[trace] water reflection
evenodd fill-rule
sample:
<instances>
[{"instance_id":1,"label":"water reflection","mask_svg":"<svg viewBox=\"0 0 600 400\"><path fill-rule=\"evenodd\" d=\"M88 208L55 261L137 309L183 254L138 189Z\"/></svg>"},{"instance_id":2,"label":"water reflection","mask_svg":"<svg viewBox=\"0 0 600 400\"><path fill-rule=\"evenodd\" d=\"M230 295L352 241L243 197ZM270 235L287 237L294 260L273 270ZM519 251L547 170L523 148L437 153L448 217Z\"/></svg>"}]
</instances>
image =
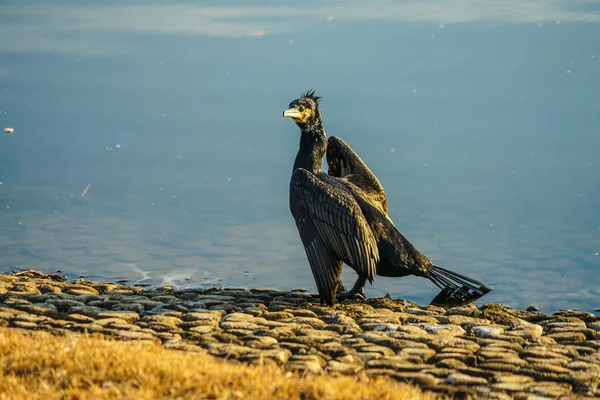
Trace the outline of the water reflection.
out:
<instances>
[{"instance_id":1,"label":"water reflection","mask_svg":"<svg viewBox=\"0 0 600 400\"><path fill-rule=\"evenodd\" d=\"M589 309L600 306L600 239L598 158L600 113L598 9L590 2L425 2L399 4L344 2L243 6L229 6L150 3L140 5L64 3L60 5L0 3L0 125L15 127L15 134L0 136L0 270L31 267L49 271L61 269L70 276L182 285L215 284L315 288L287 203L289 177L298 139L297 128L279 118L284 107L310 86L322 94L327 133L342 136L361 155L387 188L391 216L405 235L435 262L483 281L496 289L485 299L523 307L536 302L545 311L571 307ZM367 295L390 294L425 303L438 292L432 284L420 278L378 279ZM353 282L350 270L344 281ZM83 199L80 193L92 183Z\"/></svg>"}]
</instances>

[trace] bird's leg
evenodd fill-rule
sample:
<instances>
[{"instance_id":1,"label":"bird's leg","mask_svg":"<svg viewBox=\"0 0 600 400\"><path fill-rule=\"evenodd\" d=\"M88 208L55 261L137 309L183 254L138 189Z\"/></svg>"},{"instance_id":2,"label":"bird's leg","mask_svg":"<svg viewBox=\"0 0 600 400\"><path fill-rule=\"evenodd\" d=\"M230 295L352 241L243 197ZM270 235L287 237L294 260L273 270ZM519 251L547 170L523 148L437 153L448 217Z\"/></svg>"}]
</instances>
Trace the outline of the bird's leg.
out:
<instances>
[{"instance_id":1,"label":"bird's leg","mask_svg":"<svg viewBox=\"0 0 600 400\"><path fill-rule=\"evenodd\" d=\"M335 280L336 280L335 293L339 293L346 292L346 289L341 279L341 278L343 263L341 260L338 260L337 265L337 270Z\"/></svg>"},{"instance_id":2,"label":"bird's leg","mask_svg":"<svg viewBox=\"0 0 600 400\"><path fill-rule=\"evenodd\" d=\"M342 293L346 292L346 289L343 283L340 278L337 284L336 293Z\"/></svg>"},{"instance_id":3,"label":"bird's leg","mask_svg":"<svg viewBox=\"0 0 600 400\"><path fill-rule=\"evenodd\" d=\"M349 292L339 293L335 296L339 302L347 299L352 299L365 300L366 298L364 289L367 279L366 277L359 276L352 288Z\"/></svg>"}]
</instances>

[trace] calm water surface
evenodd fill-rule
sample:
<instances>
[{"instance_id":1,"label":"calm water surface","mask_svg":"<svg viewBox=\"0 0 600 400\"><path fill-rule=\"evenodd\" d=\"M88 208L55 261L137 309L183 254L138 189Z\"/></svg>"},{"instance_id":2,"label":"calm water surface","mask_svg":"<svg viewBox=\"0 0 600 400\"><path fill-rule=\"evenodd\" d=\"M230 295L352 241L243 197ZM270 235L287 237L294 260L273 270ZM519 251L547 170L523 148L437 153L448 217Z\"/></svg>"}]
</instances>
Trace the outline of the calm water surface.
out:
<instances>
[{"instance_id":1,"label":"calm water surface","mask_svg":"<svg viewBox=\"0 0 600 400\"><path fill-rule=\"evenodd\" d=\"M49 272L61 269L67 276L182 286L216 285L316 289L288 205L288 184L299 137L298 128L280 115L290 101L310 87L323 97L324 123L329 135L340 135L360 154L386 187L391 215L401 231L434 262L483 281L495 289L484 300L522 308L535 303L545 312L567 307L588 310L600 307L600 4L594 1L546 1L504 1L494 2L372 2L344 1L291 3L206 2L202 5L171 2L44 2L0 1L0 129L13 126L15 133L0 136L0 271L34 268ZM421 278L377 278L367 295L389 294L425 304L438 292L433 284ZM355 274L347 268L344 280L352 283Z\"/></svg>"}]
</instances>

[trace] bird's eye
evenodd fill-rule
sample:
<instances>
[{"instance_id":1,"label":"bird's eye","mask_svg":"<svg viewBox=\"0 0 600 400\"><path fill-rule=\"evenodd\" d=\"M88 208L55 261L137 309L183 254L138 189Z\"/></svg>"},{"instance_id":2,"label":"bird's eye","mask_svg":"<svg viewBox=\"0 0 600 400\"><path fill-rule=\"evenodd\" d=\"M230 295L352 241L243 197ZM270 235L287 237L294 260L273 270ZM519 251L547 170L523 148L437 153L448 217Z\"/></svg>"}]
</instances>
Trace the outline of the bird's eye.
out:
<instances>
[{"instance_id":1,"label":"bird's eye","mask_svg":"<svg viewBox=\"0 0 600 400\"><path fill-rule=\"evenodd\" d=\"M299 109L300 112L302 112L306 109L305 108L304 106L300 106Z\"/></svg>"}]
</instances>

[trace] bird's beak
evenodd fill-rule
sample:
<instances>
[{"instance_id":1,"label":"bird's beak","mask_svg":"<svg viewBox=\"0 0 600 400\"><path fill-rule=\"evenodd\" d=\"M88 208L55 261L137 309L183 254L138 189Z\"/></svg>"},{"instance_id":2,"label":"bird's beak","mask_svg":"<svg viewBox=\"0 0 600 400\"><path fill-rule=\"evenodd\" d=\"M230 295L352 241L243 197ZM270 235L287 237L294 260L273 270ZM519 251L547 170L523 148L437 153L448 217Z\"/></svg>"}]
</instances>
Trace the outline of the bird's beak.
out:
<instances>
[{"instance_id":1,"label":"bird's beak","mask_svg":"<svg viewBox=\"0 0 600 400\"><path fill-rule=\"evenodd\" d=\"M282 118L288 117L295 118L300 118L302 115L298 110L297 108L291 108L283 112Z\"/></svg>"}]
</instances>

